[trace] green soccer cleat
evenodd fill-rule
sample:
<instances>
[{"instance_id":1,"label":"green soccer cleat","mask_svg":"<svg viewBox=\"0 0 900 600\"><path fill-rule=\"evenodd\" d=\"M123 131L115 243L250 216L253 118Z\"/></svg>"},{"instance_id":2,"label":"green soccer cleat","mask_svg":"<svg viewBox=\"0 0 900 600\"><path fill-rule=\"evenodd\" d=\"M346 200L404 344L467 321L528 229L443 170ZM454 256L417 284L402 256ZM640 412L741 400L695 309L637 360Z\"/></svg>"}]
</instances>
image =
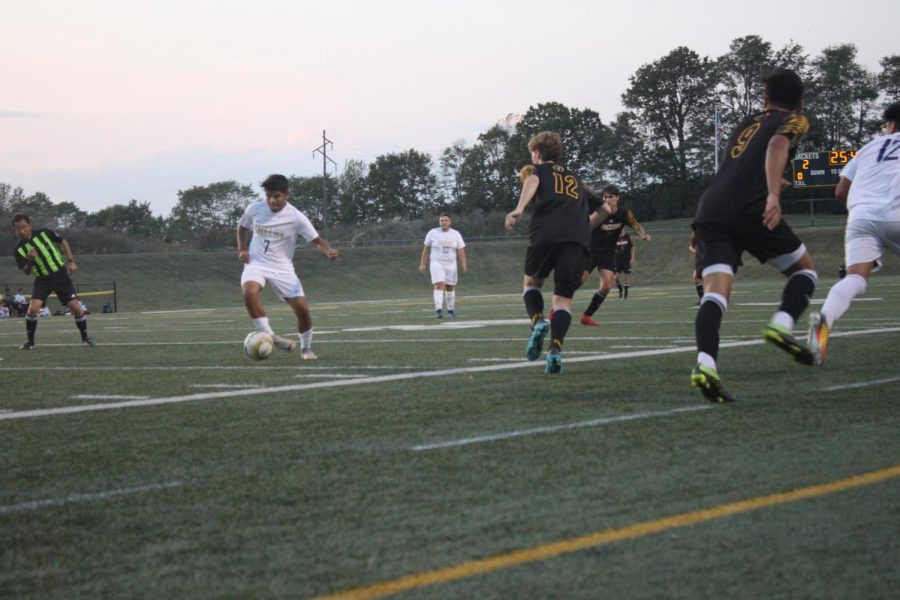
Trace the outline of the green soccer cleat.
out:
<instances>
[{"instance_id":1,"label":"green soccer cleat","mask_svg":"<svg viewBox=\"0 0 900 600\"><path fill-rule=\"evenodd\" d=\"M807 347L796 340L789 329L771 321L762 332L763 339L781 349L791 355L794 359L802 364L809 365L814 365L814 356Z\"/></svg>"},{"instance_id":2,"label":"green soccer cleat","mask_svg":"<svg viewBox=\"0 0 900 600\"><path fill-rule=\"evenodd\" d=\"M539 359L542 352L543 342L546 335L549 331L550 327L547 322L542 320L535 324L532 330L532 334L527 345L526 354L527 359L533 361Z\"/></svg>"},{"instance_id":3,"label":"green soccer cleat","mask_svg":"<svg viewBox=\"0 0 900 600\"><path fill-rule=\"evenodd\" d=\"M716 403L734 402L737 399L724 389L716 370L698 363L692 372L691 379L692 386L697 387L708 401Z\"/></svg>"},{"instance_id":4,"label":"green soccer cleat","mask_svg":"<svg viewBox=\"0 0 900 600\"><path fill-rule=\"evenodd\" d=\"M546 355L545 374L558 374L563 372L561 357L559 352L551 352Z\"/></svg>"},{"instance_id":5,"label":"green soccer cleat","mask_svg":"<svg viewBox=\"0 0 900 600\"><path fill-rule=\"evenodd\" d=\"M807 345L809 350L813 357L813 365L819 365L823 364L826 358L826 351L828 339L830 331L823 313L812 313L809 320L810 324L808 334Z\"/></svg>"}]
</instances>

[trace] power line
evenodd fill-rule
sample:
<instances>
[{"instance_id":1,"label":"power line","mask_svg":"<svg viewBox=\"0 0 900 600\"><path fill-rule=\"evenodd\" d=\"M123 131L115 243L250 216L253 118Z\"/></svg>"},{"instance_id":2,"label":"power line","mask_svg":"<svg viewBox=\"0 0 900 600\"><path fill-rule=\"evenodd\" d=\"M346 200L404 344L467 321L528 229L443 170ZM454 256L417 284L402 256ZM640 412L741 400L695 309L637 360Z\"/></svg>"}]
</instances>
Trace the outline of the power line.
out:
<instances>
[{"instance_id":1,"label":"power line","mask_svg":"<svg viewBox=\"0 0 900 600\"><path fill-rule=\"evenodd\" d=\"M327 205L327 168L329 162L334 165L335 171L337 171L337 163L327 155L328 147L330 145L333 151L333 142L326 137L326 132L324 129L322 135L323 144L312 151L314 158L317 152L322 154L323 162L323 180L322 203L322 229L325 230L327 223L326 211Z\"/></svg>"}]
</instances>

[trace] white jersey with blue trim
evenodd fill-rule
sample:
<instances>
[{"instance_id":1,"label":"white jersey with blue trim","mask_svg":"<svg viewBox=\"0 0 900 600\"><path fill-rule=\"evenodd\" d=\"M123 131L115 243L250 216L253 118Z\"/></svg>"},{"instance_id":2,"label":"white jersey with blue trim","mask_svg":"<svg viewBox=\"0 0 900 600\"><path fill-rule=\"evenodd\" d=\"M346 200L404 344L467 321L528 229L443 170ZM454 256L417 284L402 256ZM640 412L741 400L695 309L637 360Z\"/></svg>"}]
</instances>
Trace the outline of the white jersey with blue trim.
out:
<instances>
[{"instance_id":1,"label":"white jersey with blue trim","mask_svg":"<svg viewBox=\"0 0 900 600\"><path fill-rule=\"evenodd\" d=\"M272 212L266 201L258 201L249 205L240 220L240 226L252 230L253 235L248 248L251 263L276 267L292 266L293 257L299 235L309 242L320 236L308 218L291 204L286 204L279 212Z\"/></svg>"},{"instance_id":2,"label":"white jersey with blue trim","mask_svg":"<svg viewBox=\"0 0 900 600\"><path fill-rule=\"evenodd\" d=\"M847 204L850 220L863 219L881 221L900 221L900 159L900 131L892 134L879 137L863 146L841 172L841 176L851 181Z\"/></svg>"}]
</instances>

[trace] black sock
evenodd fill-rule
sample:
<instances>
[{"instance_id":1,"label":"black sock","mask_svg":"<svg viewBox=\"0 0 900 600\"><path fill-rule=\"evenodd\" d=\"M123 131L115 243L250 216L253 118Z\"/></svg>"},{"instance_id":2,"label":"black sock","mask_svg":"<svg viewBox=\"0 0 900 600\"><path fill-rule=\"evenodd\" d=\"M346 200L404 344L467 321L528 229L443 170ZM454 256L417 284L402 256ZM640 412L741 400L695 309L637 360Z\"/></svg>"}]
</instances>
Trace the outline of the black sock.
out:
<instances>
[{"instance_id":1,"label":"black sock","mask_svg":"<svg viewBox=\"0 0 900 600\"><path fill-rule=\"evenodd\" d=\"M82 340L87 339L87 330L86 315L81 315L83 317L75 318L75 322L80 332Z\"/></svg>"},{"instance_id":2,"label":"black sock","mask_svg":"<svg viewBox=\"0 0 900 600\"><path fill-rule=\"evenodd\" d=\"M531 321L532 326L543 319L544 301L541 290L536 288L531 288L526 290L523 297L527 313Z\"/></svg>"},{"instance_id":3,"label":"black sock","mask_svg":"<svg viewBox=\"0 0 900 600\"><path fill-rule=\"evenodd\" d=\"M563 341L571 323L571 313L567 310L559 309L554 311L551 321L551 341L550 350L559 352L563 344Z\"/></svg>"},{"instance_id":4,"label":"black sock","mask_svg":"<svg viewBox=\"0 0 900 600\"><path fill-rule=\"evenodd\" d=\"M624 296L627 300L629 291L630 286L629 284L624 284Z\"/></svg>"},{"instance_id":5,"label":"black sock","mask_svg":"<svg viewBox=\"0 0 900 600\"><path fill-rule=\"evenodd\" d=\"M703 284L701 283L695 285L696 290L699 298L702 298L704 291Z\"/></svg>"},{"instance_id":6,"label":"black sock","mask_svg":"<svg viewBox=\"0 0 900 600\"><path fill-rule=\"evenodd\" d=\"M697 313L695 321L695 334L698 352L703 352L711 356L717 360L717 355L720 341L719 332L721 322L724 315L724 311L721 305L715 301L707 300L702 303Z\"/></svg>"},{"instance_id":7,"label":"black sock","mask_svg":"<svg viewBox=\"0 0 900 600\"><path fill-rule=\"evenodd\" d=\"M619 297L621 298L623 294L623 286L621 283L617 283L618 293L619 291Z\"/></svg>"},{"instance_id":8,"label":"black sock","mask_svg":"<svg viewBox=\"0 0 900 600\"><path fill-rule=\"evenodd\" d=\"M598 291L594 294L588 307L585 311L584 314L588 316L592 316L598 309L606 297L606 294L602 293Z\"/></svg>"},{"instance_id":9,"label":"black sock","mask_svg":"<svg viewBox=\"0 0 900 600\"><path fill-rule=\"evenodd\" d=\"M816 285L816 276L814 272L806 270L802 270L791 275L783 290L782 297L782 301L779 310L788 313L796 322L809 305L811 296L813 295Z\"/></svg>"},{"instance_id":10,"label":"black sock","mask_svg":"<svg viewBox=\"0 0 900 600\"><path fill-rule=\"evenodd\" d=\"M26 329L28 342L33 345L35 340L35 336L37 325L37 317L26 316Z\"/></svg>"}]
</instances>

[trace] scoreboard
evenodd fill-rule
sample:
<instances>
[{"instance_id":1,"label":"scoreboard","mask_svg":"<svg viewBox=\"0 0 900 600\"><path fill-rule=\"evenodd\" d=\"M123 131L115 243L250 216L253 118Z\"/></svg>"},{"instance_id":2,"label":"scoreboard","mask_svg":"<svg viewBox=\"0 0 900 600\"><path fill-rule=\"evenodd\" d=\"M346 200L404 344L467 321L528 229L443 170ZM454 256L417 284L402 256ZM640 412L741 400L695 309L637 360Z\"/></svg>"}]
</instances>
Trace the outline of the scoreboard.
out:
<instances>
[{"instance_id":1,"label":"scoreboard","mask_svg":"<svg viewBox=\"0 0 900 600\"><path fill-rule=\"evenodd\" d=\"M836 186L839 180L840 172L843 168L856 154L856 150L829 150L831 151L798 152L792 162L794 188L811 188Z\"/></svg>"}]
</instances>

